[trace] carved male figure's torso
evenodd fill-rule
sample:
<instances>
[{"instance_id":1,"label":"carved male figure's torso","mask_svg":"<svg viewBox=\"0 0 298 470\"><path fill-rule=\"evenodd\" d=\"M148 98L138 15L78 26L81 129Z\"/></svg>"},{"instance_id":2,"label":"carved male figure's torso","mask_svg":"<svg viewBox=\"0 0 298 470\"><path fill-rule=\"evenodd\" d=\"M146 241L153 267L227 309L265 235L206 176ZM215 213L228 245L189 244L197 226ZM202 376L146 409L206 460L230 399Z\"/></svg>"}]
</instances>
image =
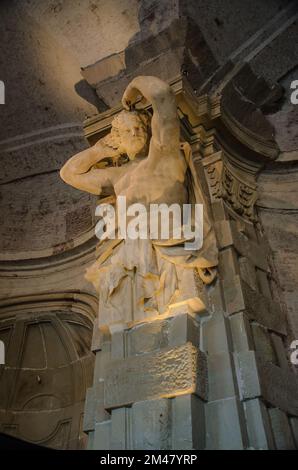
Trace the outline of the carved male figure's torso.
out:
<instances>
[{"instance_id":1,"label":"carved male figure's torso","mask_svg":"<svg viewBox=\"0 0 298 470\"><path fill-rule=\"evenodd\" d=\"M166 157L153 165L147 158L138 163L132 162L128 163L124 174L120 174L118 179L115 180L114 189L116 196L125 196L128 205L137 202L144 204L146 207L152 203L162 203L171 204L176 203L181 205L187 202L187 190L185 186L185 178L187 166L183 153L179 151L176 155Z\"/></svg>"},{"instance_id":2,"label":"carved male figure's torso","mask_svg":"<svg viewBox=\"0 0 298 470\"><path fill-rule=\"evenodd\" d=\"M168 207L174 204L181 206L191 200L203 205L203 197L191 159L191 150L188 144L180 142L180 123L178 118L175 97L168 85L155 77L137 77L128 86L123 96L122 102L125 109L114 118L110 134L99 141L92 147L74 156L65 164L60 173L62 178L69 184L79 189L102 196L125 196L127 208L135 203L141 203L148 211L150 204L162 204ZM101 243L97 261L89 269L86 276L94 285L100 294L99 301L101 324L124 323L137 319L141 321L153 315L164 314L171 306L187 303L193 307L198 304L194 276L194 268L204 282L209 283L214 279L217 260L217 251L215 237L205 212L204 214L204 233L205 243L202 250L186 251L182 240L176 240L174 236L165 241L147 238L137 239L126 237L115 240L106 240ZM134 110L134 106L140 96L152 103L153 115L151 120L147 112ZM106 165L108 159L113 166Z\"/></svg>"}]
</instances>

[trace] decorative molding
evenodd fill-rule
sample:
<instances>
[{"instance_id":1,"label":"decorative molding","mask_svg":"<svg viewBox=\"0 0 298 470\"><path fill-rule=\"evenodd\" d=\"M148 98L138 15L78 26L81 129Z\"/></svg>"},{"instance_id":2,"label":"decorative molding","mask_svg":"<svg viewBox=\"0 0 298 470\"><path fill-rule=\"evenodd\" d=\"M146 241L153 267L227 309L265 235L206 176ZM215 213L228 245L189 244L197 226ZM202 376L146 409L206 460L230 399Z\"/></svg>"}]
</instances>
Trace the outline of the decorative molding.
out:
<instances>
[{"instance_id":1,"label":"decorative molding","mask_svg":"<svg viewBox=\"0 0 298 470\"><path fill-rule=\"evenodd\" d=\"M212 97L206 94L199 96L196 95L184 76L180 75L170 82L170 84L176 96L178 111L182 127L185 127L187 133L187 129L194 135L193 128L203 123L208 120L216 119L220 114L220 97L216 96ZM120 105L85 120L84 125L84 132L85 136L90 143L94 142L104 136L110 129L113 118L123 109ZM146 109L151 108L148 105Z\"/></svg>"},{"instance_id":2,"label":"decorative molding","mask_svg":"<svg viewBox=\"0 0 298 470\"><path fill-rule=\"evenodd\" d=\"M233 117L226 107L221 109L221 117L222 121L226 126L234 137L240 142L250 149L257 153L263 160L275 160L279 154L279 150L274 140L270 141L267 139L263 138L242 125L242 124Z\"/></svg>"},{"instance_id":3,"label":"decorative molding","mask_svg":"<svg viewBox=\"0 0 298 470\"><path fill-rule=\"evenodd\" d=\"M79 123L67 123L49 127L26 133L27 134L22 134L0 141L0 151L6 153L10 152L31 146L43 143L50 142L54 142L62 139L64 141L70 138L77 137L85 137L82 128L82 124L78 122Z\"/></svg>"},{"instance_id":4,"label":"decorative molding","mask_svg":"<svg viewBox=\"0 0 298 470\"><path fill-rule=\"evenodd\" d=\"M246 179L242 179L240 175L236 171L231 169L230 165L224 163L223 168L222 177L221 194L226 203L239 215L248 219L252 222L258 221L255 214L254 205L258 197L257 192L257 188L256 184L251 183Z\"/></svg>"},{"instance_id":5,"label":"decorative molding","mask_svg":"<svg viewBox=\"0 0 298 470\"><path fill-rule=\"evenodd\" d=\"M43 312L57 310L70 310L81 314L93 321L97 314L97 310L98 306L97 297L88 293L83 293L79 291L67 291L65 292L53 292L38 294L34 294L34 293L23 296L14 297L10 299L0 299L0 309L1 321L5 320L5 318L13 316L18 316L18 313L31 312Z\"/></svg>"},{"instance_id":6,"label":"decorative molding","mask_svg":"<svg viewBox=\"0 0 298 470\"><path fill-rule=\"evenodd\" d=\"M217 201L221 198L222 194L222 174L223 170L222 151L219 151L209 157L203 159L202 163L203 163L206 178L209 189L210 197L212 203Z\"/></svg>"}]
</instances>

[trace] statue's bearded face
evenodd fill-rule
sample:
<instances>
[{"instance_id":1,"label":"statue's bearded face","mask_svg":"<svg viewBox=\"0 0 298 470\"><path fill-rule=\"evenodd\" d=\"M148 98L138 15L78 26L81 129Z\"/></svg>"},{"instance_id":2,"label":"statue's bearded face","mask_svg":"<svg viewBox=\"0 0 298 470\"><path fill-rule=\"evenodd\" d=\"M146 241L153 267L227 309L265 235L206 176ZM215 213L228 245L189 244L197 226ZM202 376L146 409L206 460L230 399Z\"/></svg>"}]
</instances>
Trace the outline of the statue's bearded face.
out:
<instances>
[{"instance_id":1,"label":"statue's bearded face","mask_svg":"<svg viewBox=\"0 0 298 470\"><path fill-rule=\"evenodd\" d=\"M148 133L147 128L149 124L149 118L146 116L141 116L136 112L123 111L113 120L110 137L116 144L119 151L128 155L128 157L132 160L138 155L143 154L147 147L148 139Z\"/></svg>"}]
</instances>

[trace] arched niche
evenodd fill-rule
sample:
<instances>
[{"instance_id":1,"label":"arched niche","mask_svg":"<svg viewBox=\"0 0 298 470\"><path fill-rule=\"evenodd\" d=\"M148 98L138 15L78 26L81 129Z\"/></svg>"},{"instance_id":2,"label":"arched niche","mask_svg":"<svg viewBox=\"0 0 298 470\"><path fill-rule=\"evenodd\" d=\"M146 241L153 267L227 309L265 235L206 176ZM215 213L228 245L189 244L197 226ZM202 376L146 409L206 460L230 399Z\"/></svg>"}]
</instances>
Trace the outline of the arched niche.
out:
<instances>
[{"instance_id":1,"label":"arched niche","mask_svg":"<svg viewBox=\"0 0 298 470\"><path fill-rule=\"evenodd\" d=\"M0 431L40 445L63 449L72 448L85 448L85 437L82 431L83 412L86 390L92 384L93 366L93 355L90 349L95 305L92 295L67 292L67 293L35 295L21 297L0 302L0 339L5 345L5 365L0 366Z\"/></svg>"}]
</instances>

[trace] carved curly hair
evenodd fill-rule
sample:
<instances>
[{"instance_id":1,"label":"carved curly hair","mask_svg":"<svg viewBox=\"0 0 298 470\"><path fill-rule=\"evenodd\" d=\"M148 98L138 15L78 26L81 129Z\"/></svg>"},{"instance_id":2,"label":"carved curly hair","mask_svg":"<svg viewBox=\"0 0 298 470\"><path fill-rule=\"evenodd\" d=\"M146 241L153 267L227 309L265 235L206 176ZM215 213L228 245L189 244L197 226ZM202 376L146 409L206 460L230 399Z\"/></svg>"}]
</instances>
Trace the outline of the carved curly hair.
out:
<instances>
[{"instance_id":1,"label":"carved curly hair","mask_svg":"<svg viewBox=\"0 0 298 470\"><path fill-rule=\"evenodd\" d=\"M144 110L133 110L131 111L123 110L113 119L112 123L112 127L111 131L104 139L105 144L115 149L119 147L121 139L121 131L133 125L133 123L137 123L147 134L149 139L151 135L151 115L148 111Z\"/></svg>"}]
</instances>

